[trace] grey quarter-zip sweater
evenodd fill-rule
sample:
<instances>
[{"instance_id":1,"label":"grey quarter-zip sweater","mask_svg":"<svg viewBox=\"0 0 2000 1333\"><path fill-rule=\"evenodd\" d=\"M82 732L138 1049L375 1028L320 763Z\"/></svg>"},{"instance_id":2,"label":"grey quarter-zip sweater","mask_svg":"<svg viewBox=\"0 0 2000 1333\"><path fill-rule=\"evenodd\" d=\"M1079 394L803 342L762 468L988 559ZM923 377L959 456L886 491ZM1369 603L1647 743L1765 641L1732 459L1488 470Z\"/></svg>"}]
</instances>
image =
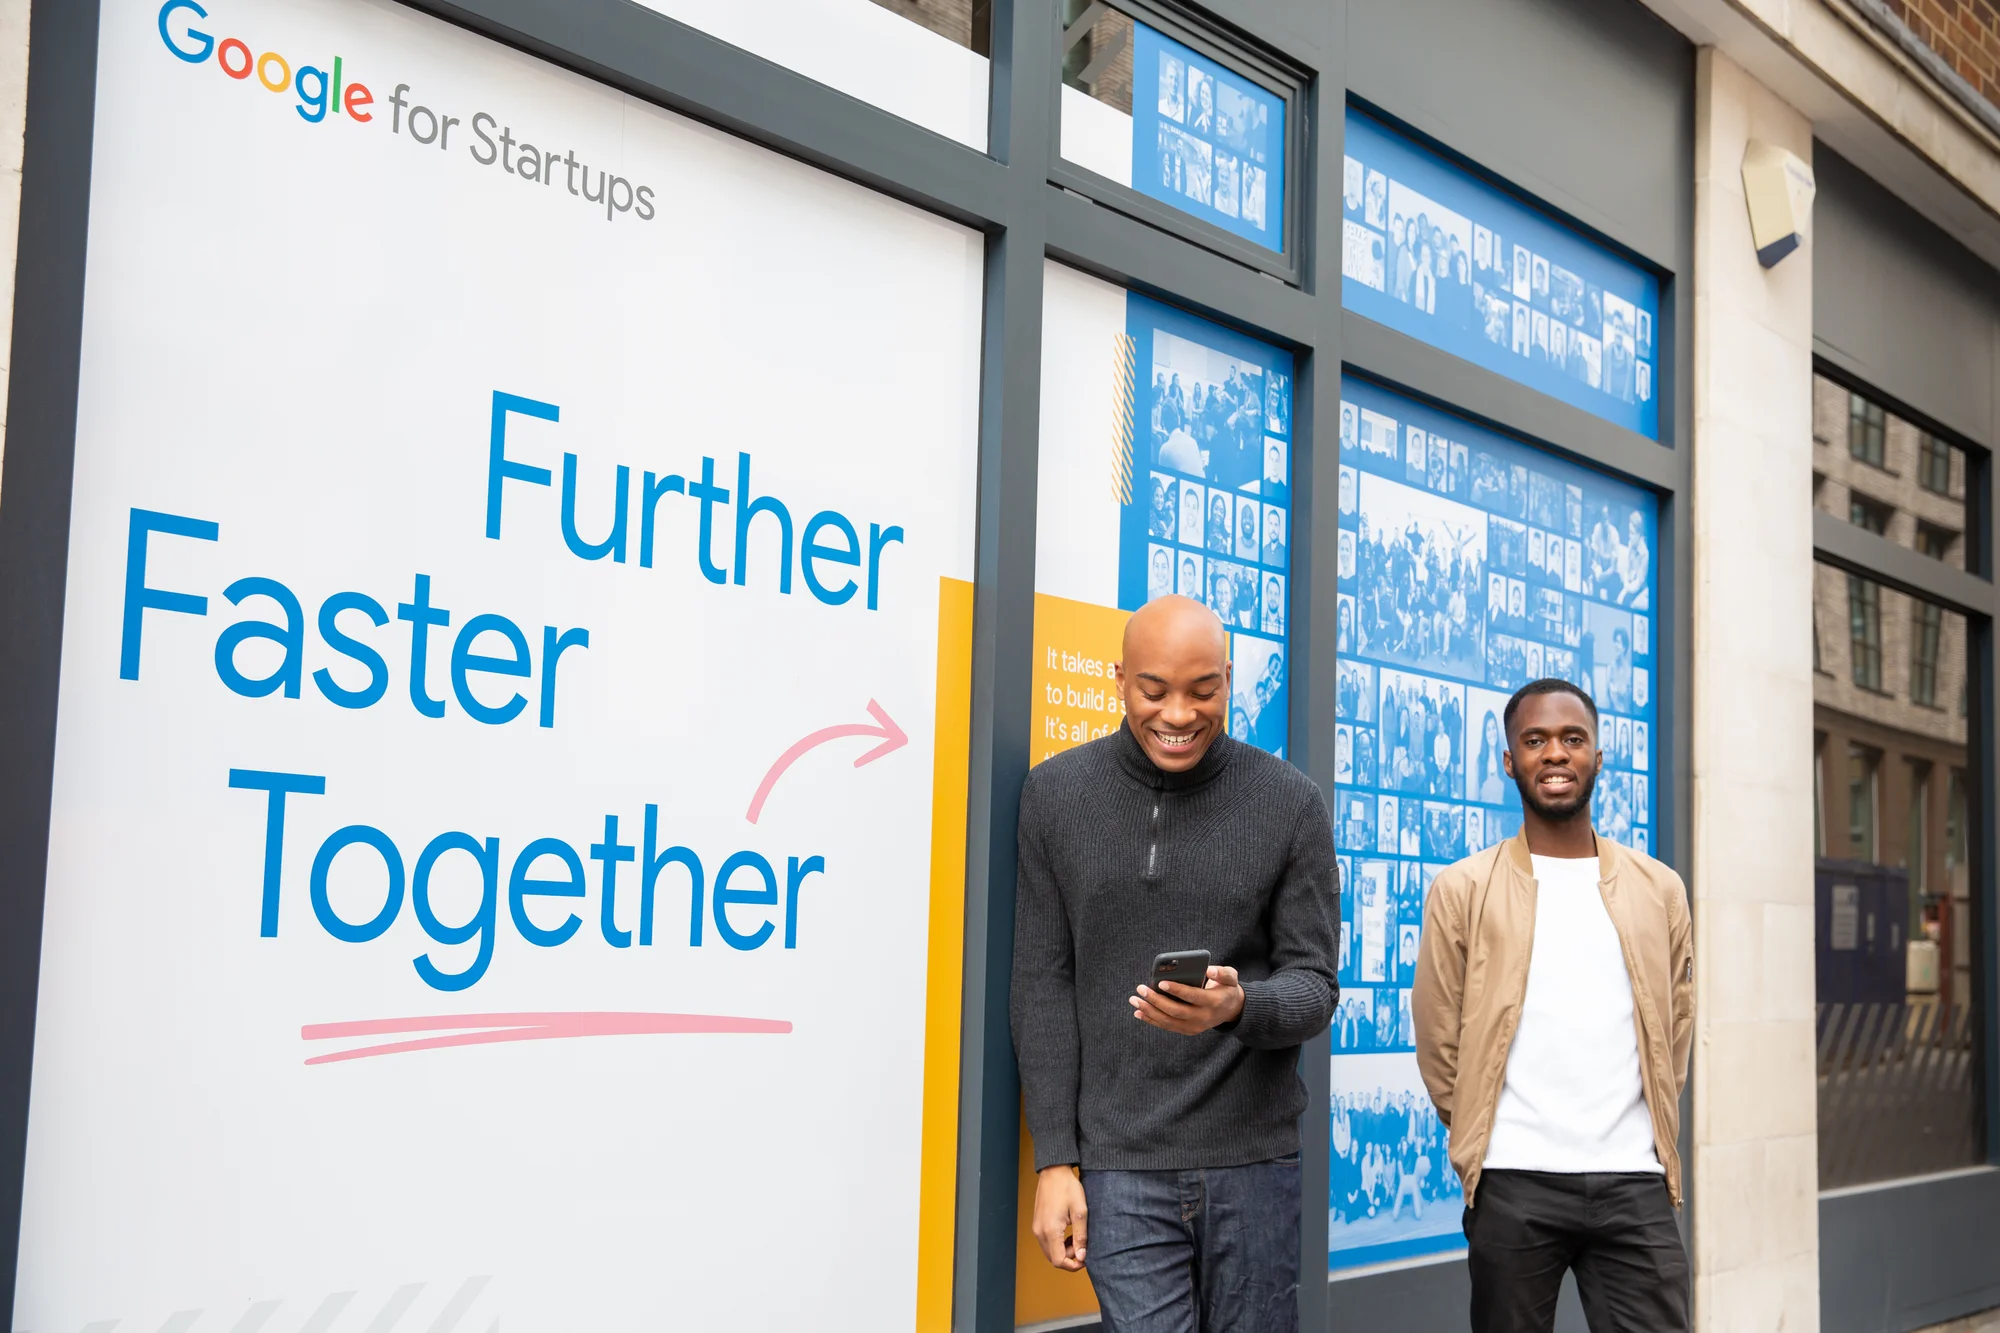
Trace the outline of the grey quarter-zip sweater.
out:
<instances>
[{"instance_id":1,"label":"grey quarter-zip sweater","mask_svg":"<svg viewBox=\"0 0 2000 1333\"><path fill-rule=\"evenodd\" d=\"M1297 1069L1299 1046L1328 1027L1337 996L1338 871L1327 806L1317 786L1289 763L1224 735L1185 773L1168 773L1154 766L1128 727L1046 760L1030 772L1021 799L1011 1021L1037 1169L1071 1163L1088 1170L1186 1169L1243 1165L1296 1153L1306 1093ZM1206 948L1215 964L1235 967L1246 991L1237 1021L1191 1038L1135 1020L1129 1001L1160 952Z\"/></svg>"}]
</instances>

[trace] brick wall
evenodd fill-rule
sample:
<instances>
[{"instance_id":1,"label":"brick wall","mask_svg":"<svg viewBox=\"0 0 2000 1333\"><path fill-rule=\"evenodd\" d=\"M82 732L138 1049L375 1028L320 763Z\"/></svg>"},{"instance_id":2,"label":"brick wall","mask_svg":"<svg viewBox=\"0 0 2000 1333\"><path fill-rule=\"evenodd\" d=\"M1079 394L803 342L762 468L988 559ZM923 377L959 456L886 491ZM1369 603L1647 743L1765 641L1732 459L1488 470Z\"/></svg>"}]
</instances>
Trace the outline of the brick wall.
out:
<instances>
[{"instance_id":1,"label":"brick wall","mask_svg":"<svg viewBox=\"0 0 2000 1333\"><path fill-rule=\"evenodd\" d=\"M2000 105L2000 4L1993 0L1886 0L1888 7L1992 104Z\"/></svg>"}]
</instances>

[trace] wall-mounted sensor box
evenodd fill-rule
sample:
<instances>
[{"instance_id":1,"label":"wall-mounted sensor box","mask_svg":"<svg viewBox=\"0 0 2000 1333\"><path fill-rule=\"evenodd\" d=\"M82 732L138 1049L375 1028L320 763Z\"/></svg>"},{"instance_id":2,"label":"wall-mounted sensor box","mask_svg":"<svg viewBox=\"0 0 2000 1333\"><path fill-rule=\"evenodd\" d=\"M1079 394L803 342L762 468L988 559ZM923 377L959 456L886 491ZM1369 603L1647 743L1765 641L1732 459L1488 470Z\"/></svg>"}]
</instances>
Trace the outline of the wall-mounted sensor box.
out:
<instances>
[{"instance_id":1,"label":"wall-mounted sensor box","mask_svg":"<svg viewBox=\"0 0 2000 1333\"><path fill-rule=\"evenodd\" d=\"M1757 257L1762 266L1771 268L1799 247L1808 232L1816 184L1812 166L1787 150L1759 141L1750 141L1742 163L1742 174Z\"/></svg>"}]
</instances>

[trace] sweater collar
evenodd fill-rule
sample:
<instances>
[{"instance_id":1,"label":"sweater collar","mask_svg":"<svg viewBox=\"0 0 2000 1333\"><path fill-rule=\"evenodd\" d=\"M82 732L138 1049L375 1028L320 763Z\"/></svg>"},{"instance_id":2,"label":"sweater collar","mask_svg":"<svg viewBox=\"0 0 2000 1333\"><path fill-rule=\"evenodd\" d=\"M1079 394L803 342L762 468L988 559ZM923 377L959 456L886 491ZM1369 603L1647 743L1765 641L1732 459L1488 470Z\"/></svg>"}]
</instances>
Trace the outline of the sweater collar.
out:
<instances>
[{"instance_id":1,"label":"sweater collar","mask_svg":"<svg viewBox=\"0 0 2000 1333\"><path fill-rule=\"evenodd\" d=\"M1199 762L1188 770L1177 772L1163 770L1153 763L1132 731L1128 721L1121 721L1117 728L1114 749L1121 767L1135 781L1151 789L1169 791L1190 791L1206 785L1220 775L1228 765L1238 743L1225 733L1217 736Z\"/></svg>"}]
</instances>

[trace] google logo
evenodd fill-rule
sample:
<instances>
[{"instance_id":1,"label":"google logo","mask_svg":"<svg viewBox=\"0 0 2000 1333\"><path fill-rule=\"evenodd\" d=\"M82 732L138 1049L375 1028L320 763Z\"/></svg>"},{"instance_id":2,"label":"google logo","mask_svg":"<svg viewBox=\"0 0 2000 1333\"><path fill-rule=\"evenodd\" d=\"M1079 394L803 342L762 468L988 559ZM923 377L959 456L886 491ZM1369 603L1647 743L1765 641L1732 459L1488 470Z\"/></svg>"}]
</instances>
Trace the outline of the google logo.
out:
<instances>
[{"instance_id":1,"label":"google logo","mask_svg":"<svg viewBox=\"0 0 2000 1333\"><path fill-rule=\"evenodd\" d=\"M209 13L195 0L167 0L158 14L158 31L169 52L192 65L206 62L212 57L225 75L240 81L254 77L267 90L274 93L292 92L297 98L296 112L308 123L321 123L329 113L344 114L361 123L372 121L372 114L363 109L374 103L372 95L364 83L342 83L342 59L334 56L331 73L313 65L301 65L296 68L282 55L272 50L253 56L250 46L233 36L217 42L210 34L185 26L177 34L169 29L169 19L181 10L205 20Z\"/></svg>"}]
</instances>

